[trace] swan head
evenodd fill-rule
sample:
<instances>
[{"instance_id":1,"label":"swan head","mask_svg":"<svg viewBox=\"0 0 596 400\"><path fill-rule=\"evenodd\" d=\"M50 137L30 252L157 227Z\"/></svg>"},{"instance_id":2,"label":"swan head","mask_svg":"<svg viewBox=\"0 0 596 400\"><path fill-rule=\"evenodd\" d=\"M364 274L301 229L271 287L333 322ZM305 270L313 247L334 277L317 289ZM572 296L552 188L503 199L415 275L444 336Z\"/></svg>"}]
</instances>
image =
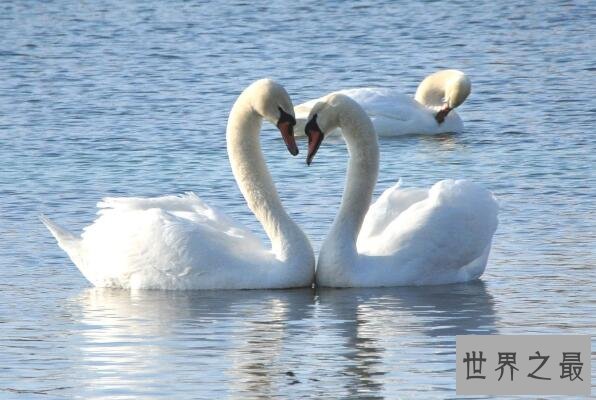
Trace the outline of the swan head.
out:
<instances>
[{"instance_id":1,"label":"swan head","mask_svg":"<svg viewBox=\"0 0 596 400\"><path fill-rule=\"evenodd\" d=\"M445 90L445 103L450 109L454 109L463 103L469 95L471 91L471 80L463 73L457 70L458 74L454 74L453 78L449 79L446 83Z\"/></svg>"},{"instance_id":2,"label":"swan head","mask_svg":"<svg viewBox=\"0 0 596 400\"><path fill-rule=\"evenodd\" d=\"M262 79L253 83L249 88L251 94L250 98L252 108L262 117L277 126L289 152L293 155L297 155L299 151L294 138L294 127L296 123L293 104L288 94L283 86L270 79Z\"/></svg>"},{"instance_id":3,"label":"swan head","mask_svg":"<svg viewBox=\"0 0 596 400\"><path fill-rule=\"evenodd\" d=\"M463 103L471 92L471 80L462 72L453 70L453 76L446 81L444 92L444 103L435 116L436 121L440 124L442 123L449 112Z\"/></svg>"},{"instance_id":4,"label":"swan head","mask_svg":"<svg viewBox=\"0 0 596 400\"><path fill-rule=\"evenodd\" d=\"M311 108L305 127L305 133L308 138L308 146L307 165L310 165L320 146L323 141L326 132L330 132L339 127L341 123L340 118L342 107L346 102L353 101L347 96L336 92L324 97Z\"/></svg>"},{"instance_id":5,"label":"swan head","mask_svg":"<svg viewBox=\"0 0 596 400\"><path fill-rule=\"evenodd\" d=\"M462 104L470 94L471 90L471 80L461 71L453 69L449 69L436 72L426 77L420 84L417 89L415 96L415 100L427 107L429 107L437 111L435 118L438 123L441 124L450 111Z\"/></svg>"},{"instance_id":6,"label":"swan head","mask_svg":"<svg viewBox=\"0 0 596 400\"><path fill-rule=\"evenodd\" d=\"M466 99L472 90L472 83L468 77L463 72L455 70L448 70L444 72L451 72L451 73L445 83L443 102L443 106L439 110L435 116L435 118L440 125L442 123L449 112L463 103Z\"/></svg>"}]
</instances>

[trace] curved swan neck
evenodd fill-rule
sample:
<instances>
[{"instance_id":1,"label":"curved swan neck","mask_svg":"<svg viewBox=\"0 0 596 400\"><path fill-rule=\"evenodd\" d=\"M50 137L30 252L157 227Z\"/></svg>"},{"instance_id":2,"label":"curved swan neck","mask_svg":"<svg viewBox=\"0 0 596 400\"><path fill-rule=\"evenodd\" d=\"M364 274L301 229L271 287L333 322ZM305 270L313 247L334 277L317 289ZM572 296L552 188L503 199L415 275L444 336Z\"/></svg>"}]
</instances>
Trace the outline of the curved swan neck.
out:
<instances>
[{"instance_id":1,"label":"curved swan neck","mask_svg":"<svg viewBox=\"0 0 596 400\"><path fill-rule=\"evenodd\" d=\"M430 108L439 108L445 105L454 108L462 104L470 93L471 89L471 84L470 80L463 72L456 70L442 70L428 76L421 82L416 91L415 98L416 101Z\"/></svg>"},{"instance_id":2,"label":"curved swan neck","mask_svg":"<svg viewBox=\"0 0 596 400\"><path fill-rule=\"evenodd\" d=\"M290 218L283 208L276 189L266 165L261 149L259 137L262 123L262 116L257 113L251 104L251 97L256 94L248 90L242 93L232 108L228 122L226 135L228 155L234 176L248 206L262 225L272 244L272 249L278 259L284 261L292 258L292 253L301 252L310 248L310 244L302 231Z\"/></svg>"},{"instance_id":3,"label":"curved swan neck","mask_svg":"<svg viewBox=\"0 0 596 400\"><path fill-rule=\"evenodd\" d=\"M377 138L373 125L369 118L359 105L350 99L343 102L338 108L341 130L346 142L350 158L348 164L346 182L339 211L335 219L327 239L332 243L348 243L355 250L357 238L365 216L371 203L372 195L377 179L379 167L379 152Z\"/></svg>"}]
</instances>

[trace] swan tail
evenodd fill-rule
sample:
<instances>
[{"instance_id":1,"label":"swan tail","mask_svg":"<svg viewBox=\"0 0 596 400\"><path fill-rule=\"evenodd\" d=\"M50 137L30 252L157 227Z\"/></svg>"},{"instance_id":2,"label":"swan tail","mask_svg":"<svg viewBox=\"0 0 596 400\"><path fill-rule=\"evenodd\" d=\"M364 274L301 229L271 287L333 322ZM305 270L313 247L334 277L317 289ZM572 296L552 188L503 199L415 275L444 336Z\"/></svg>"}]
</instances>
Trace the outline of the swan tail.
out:
<instances>
[{"instance_id":1,"label":"swan tail","mask_svg":"<svg viewBox=\"0 0 596 400\"><path fill-rule=\"evenodd\" d=\"M80 257L79 258L81 238L61 227L43 214L38 217L41 221L53 235L57 241L59 246L65 251L66 251L76 265L79 265Z\"/></svg>"},{"instance_id":2,"label":"swan tail","mask_svg":"<svg viewBox=\"0 0 596 400\"><path fill-rule=\"evenodd\" d=\"M48 229L56 239L61 246L65 243L70 241L81 240L78 238L73 234L60 226L51 220L46 216L42 214L38 217L41 221Z\"/></svg>"}]
</instances>

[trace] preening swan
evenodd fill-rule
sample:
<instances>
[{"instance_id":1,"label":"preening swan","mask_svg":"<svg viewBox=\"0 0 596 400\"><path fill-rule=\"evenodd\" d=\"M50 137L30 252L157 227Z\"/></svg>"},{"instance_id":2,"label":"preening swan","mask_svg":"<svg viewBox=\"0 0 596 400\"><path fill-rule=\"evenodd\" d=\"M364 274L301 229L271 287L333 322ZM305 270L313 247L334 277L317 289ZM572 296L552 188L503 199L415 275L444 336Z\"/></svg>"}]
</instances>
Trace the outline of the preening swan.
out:
<instances>
[{"instance_id":1,"label":"preening swan","mask_svg":"<svg viewBox=\"0 0 596 400\"><path fill-rule=\"evenodd\" d=\"M414 98L389 89L379 88L364 88L348 89L335 92L347 95L357 102L367 113L371 119L378 136L395 136L411 134L429 134L454 133L463 131L463 122L454 109L463 103L470 93L471 89L470 79L462 72L457 70L441 70L426 77L419 85ZM316 99L296 106L295 113L297 120L296 133L302 134L305 121L313 106L322 99Z\"/></svg>"},{"instance_id":2,"label":"preening swan","mask_svg":"<svg viewBox=\"0 0 596 400\"><path fill-rule=\"evenodd\" d=\"M95 286L140 289L238 289L309 287L314 279L314 255L310 243L300 228L292 221L283 208L261 152L259 135L263 117L277 125L290 152L295 156L298 152L293 135L294 120L292 103L283 86L264 78L252 84L239 96L230 113L226 136L228 153L234 176L248 205L264 228L272 244L272 249L266 248L254 234L216 209L207 205L193 193L183 195L152 198L107 198L98 204L99 216L95 222L86 228L80 237L68 232L45 217L41 219L85 277Z\"/></svg>"},{"instance_id":3,"label":"preening swan","mask_svg":"<svg viewBox=\"0 0 596 400\"><path fill-rule=\"evenodd\" d=\"M377 140L372 123L362 108L348 96L341 94L331 94L313 106L305 129L309 139L307 163L311 163L326 133L339 127L346 141L350 157L347 170L347 180L339 211L321 248L317 265L316 280L318 285L336 287L360 287L441 284L467 281L479 277L485 269L493 235L497 226L497 203L490 192L466 180L442 180L428 189L403 189L399 184L386 190L374 204L370 204L378 173L379 155Z\"/></svg>"}]
</instances>

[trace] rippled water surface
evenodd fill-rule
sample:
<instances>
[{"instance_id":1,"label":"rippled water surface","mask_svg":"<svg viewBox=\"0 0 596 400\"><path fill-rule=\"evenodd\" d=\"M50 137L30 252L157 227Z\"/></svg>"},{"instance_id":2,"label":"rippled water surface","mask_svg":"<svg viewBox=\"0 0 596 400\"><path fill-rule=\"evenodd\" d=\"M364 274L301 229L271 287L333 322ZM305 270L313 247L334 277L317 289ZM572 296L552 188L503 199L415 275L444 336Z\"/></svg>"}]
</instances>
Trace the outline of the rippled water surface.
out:
<instances>
[{"instance_id":1,"label":"rippled water surface","mask_svg":"<svg viewBox=\"0 0 596 400\"><path fill-rule=\"evenodd\" d=\"M455 335L474 333L595 333L596 163L596 7L592 1L527 3L481 1L470 3L318 2L133 2L3 1L0 12L0 398L211 398L289 397L455 398ZM501 202L500 221L486 273L478 283L427 288L211 292L134 292L92 289L36 218L42 211L77 232L94 219L95 203L103 196L147 196L193 191L261 233L234 183L225 152L225 123L230 106L243 88L258 77L271 76L284 84L296 103L340 88L387 85L411 94L425 74L447 67L465 70L473 80L473 93L459 111L466 125L463 134L381 140L381 173L377 193L402 177L406 186L427 186L442 178L469 178L490 188ZM339 203L347 157L343 143L324 143L313 166L306 168L303 156L291 158L272 127L263 132L263 147L285 205L318 248Z\"/></svg>"}]
</instances>

